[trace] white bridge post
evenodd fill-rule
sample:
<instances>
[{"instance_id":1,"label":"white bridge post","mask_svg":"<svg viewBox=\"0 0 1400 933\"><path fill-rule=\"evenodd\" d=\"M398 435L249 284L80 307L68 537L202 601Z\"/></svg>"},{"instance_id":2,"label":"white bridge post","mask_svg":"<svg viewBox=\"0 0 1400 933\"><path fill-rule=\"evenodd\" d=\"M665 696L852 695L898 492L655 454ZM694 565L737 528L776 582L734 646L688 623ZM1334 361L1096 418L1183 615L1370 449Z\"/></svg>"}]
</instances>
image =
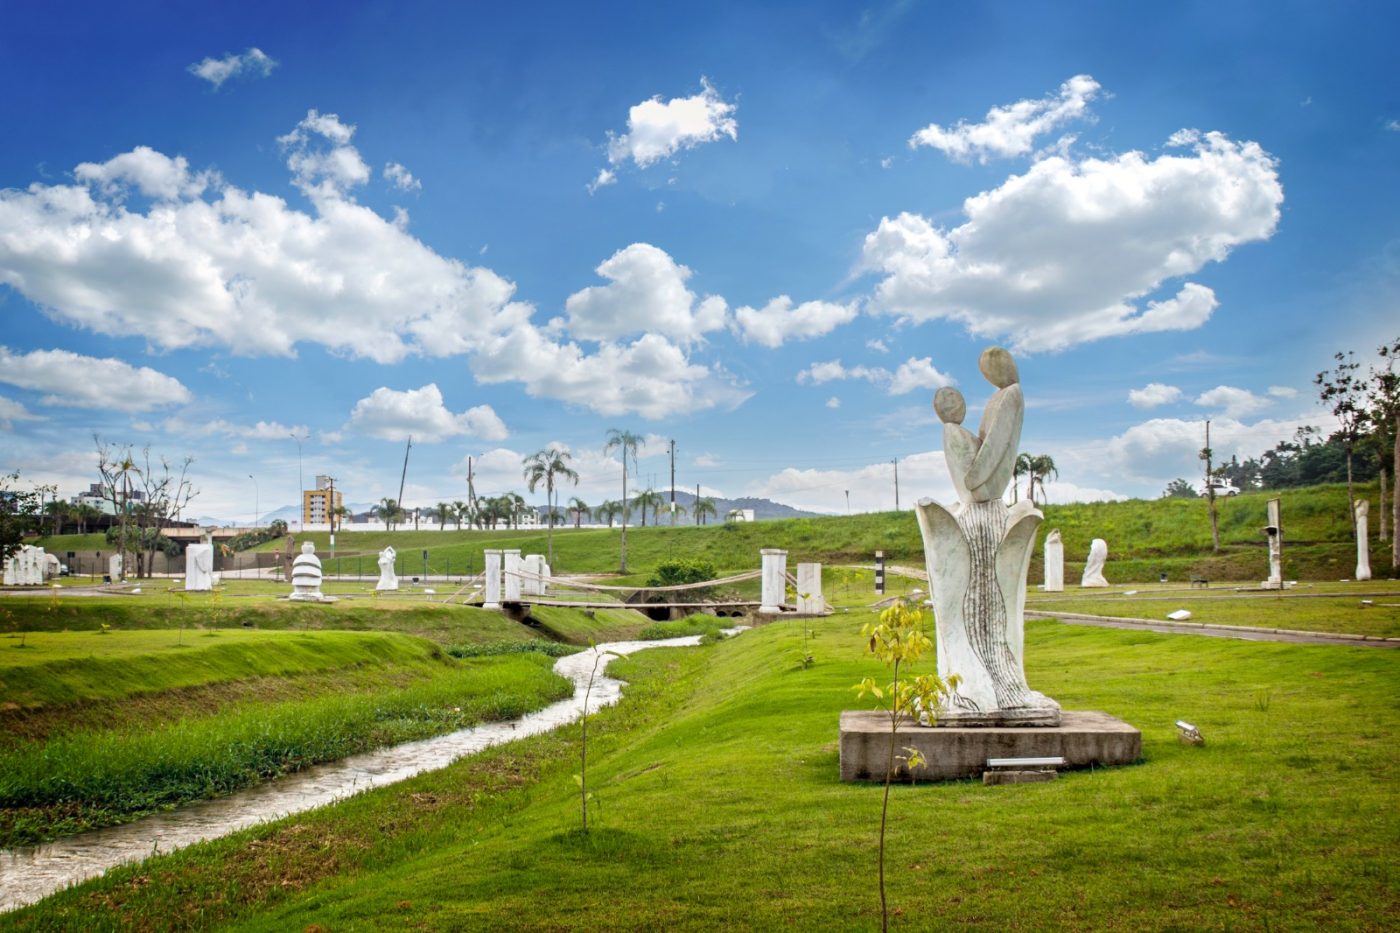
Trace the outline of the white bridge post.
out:
<instances>
[{"instance_id":1,"label":"white bridge post","mask_svg":"<svg viewBox=\"0 0 1400 933\"><path fill-rule=\"evenodd\" d=\"M758 611L762 614L776 614L781 612L781 606L786 585L786 566L787 550L766 548L761 550L762 565L761 586L761 604Z\"/></svg>"},{"instance_id":2,"label":"white bridge post","mask_svg":"<svg viewBox=\"0 0 1400 933\"><path fill-rule=\"evenodd\" d=\"M520 574L523 569L523 563L520 549L504 549L502 553L504 558L504 602L521 602L522 592L522 580Z\"/></svg>"},{"instance_id":3,"label":"white bridge post","mask_svg":"<svg viewBox=\"0 0 1400 933\"><path fill-rule=\"evenodd\" d=\"M825 603L822 591L821 563L798 563L796 576L797 586L797 613L808 615L819 615L825 610Z\"/></svg>"},{"instance_id":4,"label":"white bridge post","mask_svg":"<svg viewBox=\"0 0 1400 933\"><path fill-rule=\"evenodd\" d=\"M483 609L496 610L501 609L502 553L500 549L484 549L484 580Z\"/></svg>"}]
</instances>

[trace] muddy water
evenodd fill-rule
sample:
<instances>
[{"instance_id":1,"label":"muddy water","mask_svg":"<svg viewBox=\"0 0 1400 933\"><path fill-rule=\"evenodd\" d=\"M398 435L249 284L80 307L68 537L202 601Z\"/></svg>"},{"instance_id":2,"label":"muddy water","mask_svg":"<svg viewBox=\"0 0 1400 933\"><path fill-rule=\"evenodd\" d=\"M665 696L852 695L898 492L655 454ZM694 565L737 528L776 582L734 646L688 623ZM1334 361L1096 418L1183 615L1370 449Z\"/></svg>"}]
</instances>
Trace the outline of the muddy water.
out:
<instances>
[{"instance_id":1,"label":"muddy water","mask_svg":"<svg viewBox=\"0 0 1400 933\"><path fill-rule=\"evenodd\" d=\"M201 802L123 825L85 833L35 847L0 850L0 912L23 906L124 863L173 850L337 801L348 796L446 766L458 758L521 737L542 733L579 718L596 651L625 655L648 648L698 645L699 636L661 640L608 643L558 660L553 669L576 684L574 696L512 721L491 723L429 739L405 743L310 768L219 799ZM611 656L602 656L588 701L590 711L619 701L624 683L602 674Z\"/></svg>"}]
</instances>

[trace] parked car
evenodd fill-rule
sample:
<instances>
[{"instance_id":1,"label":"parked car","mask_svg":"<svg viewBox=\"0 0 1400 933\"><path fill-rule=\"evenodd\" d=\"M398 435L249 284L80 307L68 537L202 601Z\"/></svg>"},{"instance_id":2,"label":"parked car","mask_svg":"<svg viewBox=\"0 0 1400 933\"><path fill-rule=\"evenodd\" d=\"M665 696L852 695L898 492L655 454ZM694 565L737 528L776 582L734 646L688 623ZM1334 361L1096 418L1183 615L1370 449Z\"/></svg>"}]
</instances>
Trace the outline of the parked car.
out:
<instances>
[{"instance_id":1,"label":"parked car","mask_svg":"<svg viewBox=\"0 0 1400 933\"><path fill-rule=\"evenodd\" d=\"M1212 488L1216 497L1226 496L1226 497L1239 495L1240 489L1226 482L1212 482L1205 485L1207 486L1198 494L1202 497L1208 497Z\"/></svg>"}]
</instances>

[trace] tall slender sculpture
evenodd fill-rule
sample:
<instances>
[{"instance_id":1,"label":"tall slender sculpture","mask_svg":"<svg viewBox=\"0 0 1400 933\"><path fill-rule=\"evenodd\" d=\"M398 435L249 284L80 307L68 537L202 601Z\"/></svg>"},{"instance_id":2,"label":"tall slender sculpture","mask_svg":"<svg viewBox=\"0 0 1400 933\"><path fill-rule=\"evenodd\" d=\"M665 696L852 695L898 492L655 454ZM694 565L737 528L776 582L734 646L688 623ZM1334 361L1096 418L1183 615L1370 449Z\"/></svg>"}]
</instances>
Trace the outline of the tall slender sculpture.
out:
<instances>
[{"instance_id":1,"label":"tall slender sculpture","mask_svg":"<svg viewBox=\"0 0 1400 933\"><path fill-rule=\"evenodd\" d=\"M1354 513L1356 522L1357 562L1355 577L1355 581L1366 581L1371 579L1372 575L1369 559L1369 537L1368 526L1369 502L1365 499L1359 499L1355 502Z\"/></svg>"},{"instance_id":2,"label":"tall slender sculpture","mask_svg":"<svg viewBox=\"0 0 1400 933\"><path fill-rule=\"evenodd\" d=\"M1002 499L1013 473L1025 408L1015 361L1005 349L995 346L981 353L979 370L998 389L985 407L977 435L961 426L967 409L961 392L945 386L934 395L934 409L944 426L944 456L960 502L950 510L928 498L919 501L916 511L923 539L935 611L938 672L943 677L958 673L962 681L937 718L941 725L1059 725L1060 704L1028 687L1023 670L1024 608L1029 564L1042 514L1029 499L1008 507Z\"/></svg>"},{"instance_id":3,"label":"tall slender sculpture","mask_svg":"<svg viewBox=\"0 0 1400 933\"><path fill-rule=\"evenodd\" d=\"M1061 534L1057 528L1049 532L1045 540L1043 551L1044 555L1044 592L1064 592L1064 552Z\"/></svg>"}]
</instances>

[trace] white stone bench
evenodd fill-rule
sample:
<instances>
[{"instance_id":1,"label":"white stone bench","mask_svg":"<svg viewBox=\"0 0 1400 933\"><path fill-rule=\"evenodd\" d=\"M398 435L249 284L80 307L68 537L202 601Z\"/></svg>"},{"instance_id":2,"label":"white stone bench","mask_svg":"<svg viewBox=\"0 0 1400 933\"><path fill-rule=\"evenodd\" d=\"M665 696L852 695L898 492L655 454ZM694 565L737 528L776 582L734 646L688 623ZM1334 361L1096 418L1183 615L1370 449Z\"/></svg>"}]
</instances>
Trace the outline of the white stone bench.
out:
<instances>
[{"instance_id":1,"label":"white stone bench","mask_svg":"<svg viewBox=\"0 0 1400 933\"><path fill-rule=\"evenodd\" d=\"M1057 776L1057 769L1067 766L1067 760L1062 756L1047 756L1045 757L1027 757L987 758L986 763L987 769L983 774L984 786L1007 784L1032 783L1054 780Z\"/></svg>"}]
</instances>

